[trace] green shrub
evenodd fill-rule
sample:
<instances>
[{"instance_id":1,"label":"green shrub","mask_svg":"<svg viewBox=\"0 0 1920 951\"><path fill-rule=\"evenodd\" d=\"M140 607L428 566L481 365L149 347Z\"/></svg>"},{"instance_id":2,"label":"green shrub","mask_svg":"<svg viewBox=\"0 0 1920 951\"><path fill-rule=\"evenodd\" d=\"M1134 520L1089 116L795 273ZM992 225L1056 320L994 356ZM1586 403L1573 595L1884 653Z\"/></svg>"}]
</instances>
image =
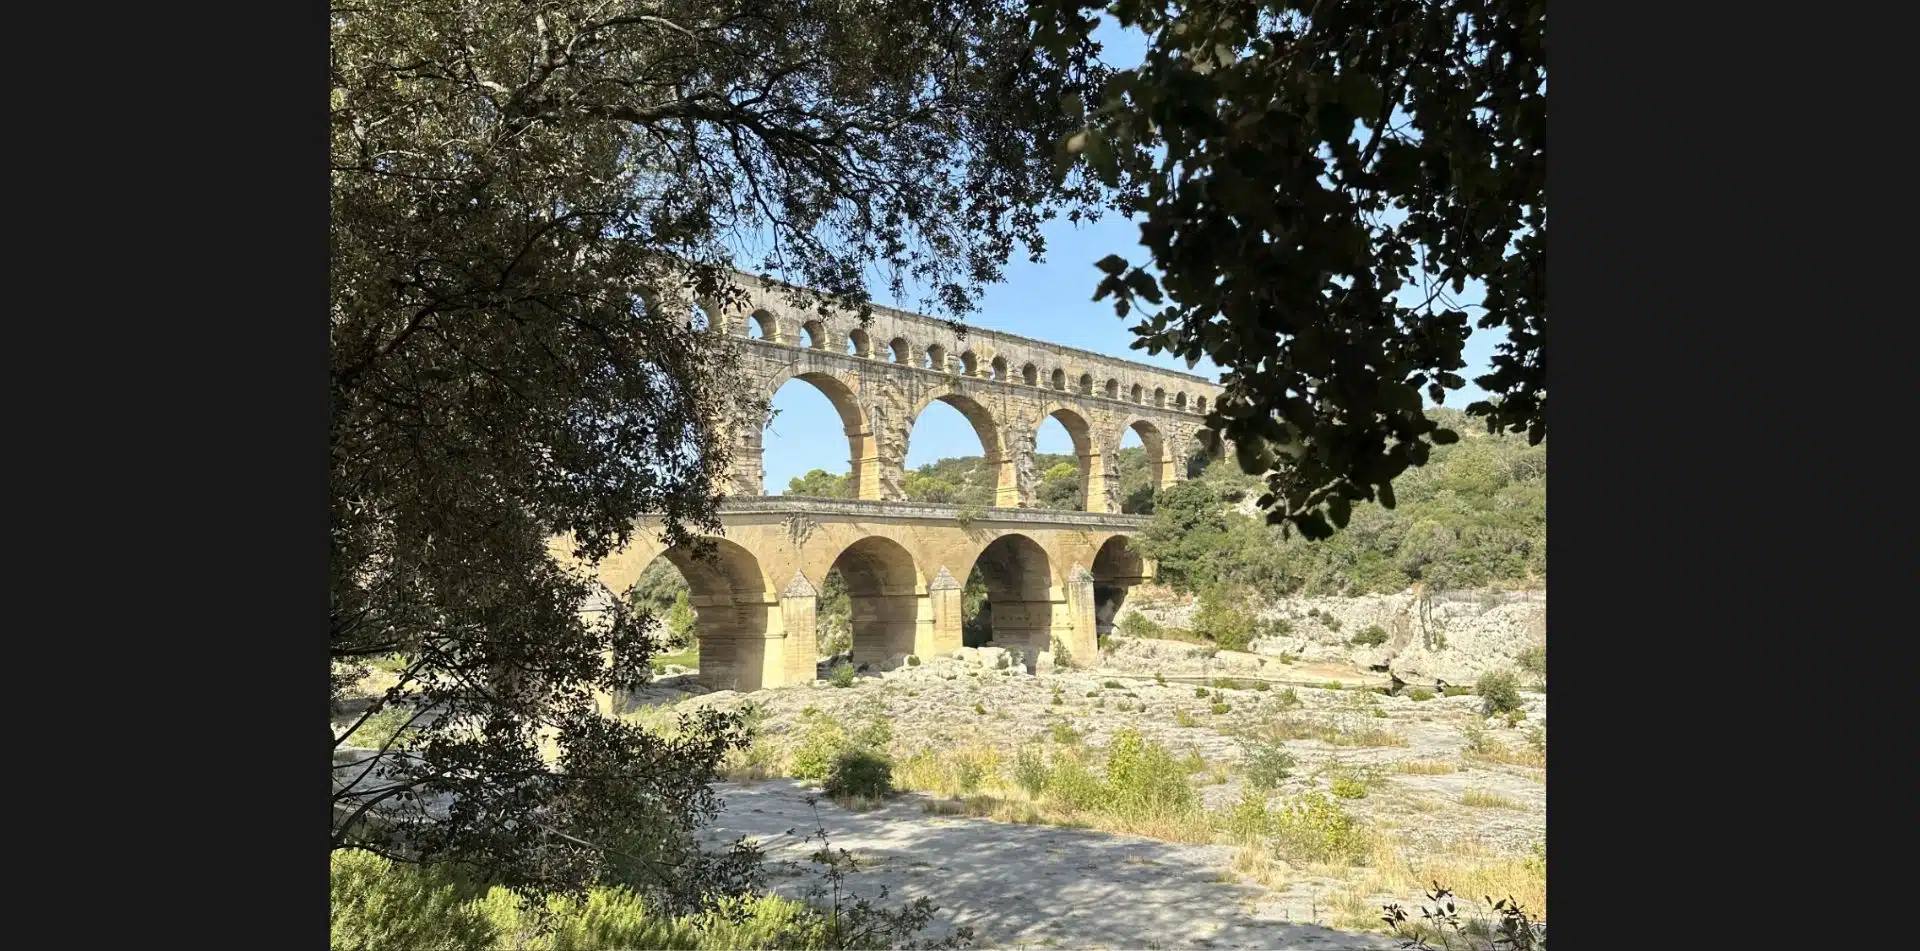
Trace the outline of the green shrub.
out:
<instances>
[{"instance_id":1,"label":"green shrub","mask_svg":"<svg viewBox=\"0 0 1920 951\"><path fill-rule=\"evenodd\" d=\"M1102 687L1112 689L1124 689L1124 685L1115 680L1110 679L1105 681L1101 685Z\"/></svg>"},{"instance_id":2,"label":"green shrub","mask_svg":"<svg viewBox=\"0 0 1920 951\"><path fill-rule=\"evenodd\" d=\"M977 715L984 716L988 713L982 702L976 702L974 711Z\"/></svg>"},{"instance_id":3,"label":"green shrub","mask_svg":"<svg viewBox=\"0 0 1920 951\"><path fill-rule=\"evenodd\" d=\"M1156 671L1154 677L1156 684L1164 686L1167 682L1163 673Z\"/></svg>"},{"instance_id":4,"label":"green shrub","mask_svg":"<svg viewBox=\"0 0 1920 951\"><path fill-rule=\"evenodd\" d=\"M1209 692L1205 687L1200 687L1195 689L1195 697L1198 698L1203 699L1209 696Z\"/></svg>"},{"instance_id":5,"label":"green shrub","mask_svg":"<svg viewBox=\"0 0 1920 951\"><path fill-rule=\"evenodd\" d=\"M1275 696L1281 710L1299 707L1303 703L1298 696L1295 688L1289 687L1279 691Z\"/></svg>"},{"instance_id":6,"label":"green shrub","mask_svg":"<svg viewBox=\"0 0 1920 951\"><path fill-rule=\"evenodd\" d=\"M1078 732L1067 721L1055 721L1049 728L1050 737L1057 744L1069 746L1076 745L1082 742L1084 736Z\"/></svg>"},{"instance_id":7,"label":"green shrub","mask_svg":"<svg viewBox=\"0 0 1920 951\"><path fill-rule=\"evenodd\" d=\"M395 864L380 856L357 850L333 850L330 867L331 912L330 917L331 947L336 951L380 951L391 948L421 949L425 951L476 951L493 947L500 937L493 924L469 905L470 896L452 876L416 866Z\"/></svg>"},{"instance_id":8,"label":"green shrub","mask_svg":"<svg viewBox=\"0 0 1920 951\"><path fill-rule=\"evenodd\" d=\"M801 741L791 754L787 772L796 779L824 780L829 774L837 757L850 744L845 732L839 724L815 711L810 714L804 711L802 717L805 728Z\"/></svg>"},{"instance_id":9,"label":"green shrub","mask_svg":"<svg viewBox=\"0 0 1920 951\"><path fill-rule=\"evenodd\" d=\"M1349 641L1350 645L1358 646L1375 647L1385 644L1389 638L1385 629L1376 624L1370 626L1355 634Z\"/></svg>"},{"instance_id":10,"label":"green shrub","mask_svg":"<svg viewBox=\"0 0 1920 951\"><path fill-rule=\"evenodd\" d=\"M1313 862L1345 862L1362 865L1370 851L1370 841L1365 829L1323 793L1309 792L1291 800L1274 814L1272 823L1275 850L1282 859L1298 864Z\"/></svg>"},{"instance_id":11,"label":"green shrub","mask_svg":"<svg viewBox=\"0 0 1920 951\"><path fill-rule=\"evenodd\" d=\"M1147 639L1164 637L1165 631L1164 627L1143 614L1136 612L1119 619L1118 627L1125 636Z\"/></svg>"},{"instance_id":12,"label":"green shrub","mask_svg":"<svg viewBox=\"0 0 1920 951\"><path fill-rule=\"evenodd\" d=\"M1521 710L1522 706L1515 677L1510 671L1490 671L1480 676L1474 691L1483 699L1482 713L1489 716Z\"/></svg>"},{"instance_id":13,"label":"green shrub","mask_svg":"<svg viewBox=\"0 0 1920 951\"><path fill-rule=\"evenodd\" d=\"M1059 686L1052 687L1051 701L1051 705L1059 706L1064 704L1064 696Z\"/></svg>"},{"instance_id":14,"label":"green shrub","mask_svg":"<svg viewBox=\"0 0 1920 951\"><path fill-rule=\"evenodd\" d=\"M829 668L828 677L829 681L834 687L843 688L850 687L854 684L856 677L855 667L849 662L842 661Z\"/></svg>"},{"instance_id":15,"label":"green shrub","mask_svg":"<svg viewBox=\"0 0 1920 951\"><path fill-rule=\"evenodd\" d=\"M1425 701L1433 699L1434 695L1433 691L1425 687L1414 687L1409 690L1408 695L1413 701Z\"/></svg>"},{"instance_id":16,"label":"green shrub","mask_svg":"<svg viewBox=\"0 0 1920 951\"><path fill-rule=\"evenodd\" d=\"M1334 691L1339 691L1343 689L1343 684L1338 681L1328 681L1322 684L1323 689Z\"/></svg>"},{"instance_id":17,"label":"green shrub","mask_svg":"<svg viewBox=\"0 0 1920 951\"><path fill-rule=\"evenodd\" d=\"M920 666L922 662L920 658L915 654L911 654L906 657L906 665L912 667Z\"/></svg>"},{"instance_id":18,"label":"green shrub","mask_svg":"<svg viewBox=\"0 0 1920 951\"><path fill-rule=\"evenodd\" d=\"M1180 763L1163 746L1145 739L1135 730L1128 728L1118 732L1107 749L1106 777L1114 810L1122 815L1137 816L1156 815L1192 811L1197 805L1197 798Z\"/></svg>"},{"instance_id":19,"label":"green shrub","mask_svg":"<svg viewBox=\"0 0 1920 951\"><path fill-rule=\"evenodd\" d=\"M1093 773L1081 755L1056 755L1053 759L1044 785L1046 802L1068 810L1089 811L1100 808L1107 801L1107 791L1100 778Z\"/></svg>"},{"instance_id":20,"label":"green shrub","mask_svg":"<svg viewBox=\"0 0 1920 951\"><path fill-rule=\"evenodd\" d=\"M1051 642L1051 652L1054 671L1064 671L1071 668L1074 658L1068 646L1059 637L1054 637Z\"/></svg>"},{"instance_id":21,"label":"green shrub","mask_svg":"<svg viewBox=\"0 0 1920 951\"><path fill-rule=\"evenodd\" d=\"M585 951L614 948L711 949L820 949L846 946L829 938L822 917L800 902L771 896L719 899L709 911L678 918L652 913L645 899L624 887L593 887L582 896L557 896L541 901L504 887L482 888L435 869L397 863L353 849L332 854L330 934L332 951L476 951L511 948L517 951Z\"/></svg>"},{"instance_id":22,"label":"green shrub","mask_svg":"<svg viewBox=\"0 0 1920 951\"><path fill-rule=\"evenodd\" d=\"M1474 694L1474 689L1470 687L1451 685L1443 685L1441 689L1444 696L1449 697L1468 695Z\"/></svg>"},{"instance_id":23,"label":"green shrub","mask_svg":"<svg viewBox=\"0 0 1920 951\"><path fill-rule=\"evenodd\" d=\"M1263 681L1254 681L1251 688L1256 692L1268 692L1271 688L1270 683Z\"/></svg>"},{"instance_id":24,"label":"green shrub","mask_svg":"<svg viewBox=\"0 0 1920 951\"><path fill-rule=\"evenodd\" d=\"M1192 728L1200 725L1185 709L1176 709L1174 712L1174 722L1177 728Z\"/></svg>"},{"instance_id":25,"label":"green shrub","mask_svg":"<svg viewBox=\"0 0 1920 951\"><path fill-rule=\"evenodd\" d=\"M834 760L824 783L824 791L831 797L849 796L876 800L892 793L892 764L890 758L873 750L856 748L842 751Z\"/></svg>"},{"instance_id":26,"label":"green shrub","mask_svg":"<svg viewBox=\"0 0 1920 951\"><path fill-rule=\"evenodd\" d=\"M1003 653L998 656L995 665L995 669L1005 670L1010 669L1012 662L1010 653Z\"/></svg>"},{"instance_id":27,"label":"green shrub","mask_svg":"<svg viewBox=\"0 0 1920 951\"><path fill-rule=\"evenodd\" d=\"M1242 741L1243 747L1242 770L1250 789L1269 790L1277 789L1285 779L1289 777L1296 764L1295 759L1280 740L1267 738L1256 738Z\"/></svg>"},{"instance_id":28,"label":"green shrub","mask_svg":"<svg viewBox=\"0 0 1920 951\"><path fill-rule=\"evenodd\" d=\"M1013 776L1016 785L1031 798L1038 800L1046 789L1049 773L1044 757L1039 749L1031 746L1023 746L1017 752L1014 765Z\"/></svg>"},{"instance_id":29,"label":"green shrub","mask_svg":"<svg viewBox=\"0 0 1920 951\"><path fill-rule=\"evenodd\" d=\"M1541 679L1546 678L1546 646L1542 644L1533 644L1525 648L1517 658L1517 662L1520 669Z\"/></svg>"},{"instance_id":30,"label":"green shrub","mask_svg":"<svg viewBox=\"0 0 1920 951\"><path fill-rule=\"evenodd\" d=\"M1329 612L1323 616L1322 623L1332 632L1337 633L1341 630L1342 622L1336 617Z\"/></svg>"},{"instance_id":31,"label":"green shrub","mask_svg":"<svg viewBox=\"0 0 1920 951\"><path fill-rule=\"evenodd\" d=\"M1232 586L1217 584L1206 587L1201 593L1193 621L1195 631L1212 640L1220 649L1245 651L1255 637L1256 619L1238 606L1252 601L1251 592Z\"/></svg>"},{"instance_id":32,"label":"green shrub","mask_svg":"<svg viewBox=\"0 0 1920 951\"><path fill-rule=\"evenodd\" d=\"M1240 800L1230 809L1216 819L1216 827L1235 842L1248 843L1255 842L1269 835L1273 827L1273 818L1267 809L1264 794L1250 786L1243 790Z\"/></svg>"},{"instance_id":33,"label":"green shrub","mask_svg":"<svg viewBox=\"0 0 1920 951\"><path fill-rule=\"evenodd\" d=\"M1220 715L1228 713L1231 708L1229 704L1224 702L1216 702L1210 706L1211 714Z\"/></svg>"},{"instance_id":34,"label":"green shrub","mask_svg":"<svg viewBox=\"0 0 1920 951\"><path fill-rule=\"evenodd\" d=\"M1358 779L1346 776L1334 777L1331 783L1331 791L1336 798L1355 799L1365 798L1367 794L1366 785Z\"/></svg>"}]
</instances>

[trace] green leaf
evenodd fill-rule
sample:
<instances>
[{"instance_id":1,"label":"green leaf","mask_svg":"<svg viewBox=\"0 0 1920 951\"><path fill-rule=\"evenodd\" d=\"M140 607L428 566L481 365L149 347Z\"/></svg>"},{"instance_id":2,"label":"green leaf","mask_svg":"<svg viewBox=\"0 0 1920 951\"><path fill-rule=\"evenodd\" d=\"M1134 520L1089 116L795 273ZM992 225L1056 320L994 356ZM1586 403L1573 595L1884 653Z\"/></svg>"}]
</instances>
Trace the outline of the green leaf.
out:
<instances>
[{"instance_id":1,"label":"green leaf","mask_svg":"<svg viewBox=\"0 0 1920 951\"><path fill-rule=\"evenodd\" d=\"M1437 445L1450 445L1458 442L1460 437L1457 432L1445 428L1435 429L1431 436L1432 441Z\"/></svg>"},{"instance_id":2,"label":"green leaf","mask_svg":"<svg viewBox=\"0 0 1920 951\"><path fill-rule=\"evenodd\" d=\"M1380 503L1384 508L1390 510L1395 507L1396 501L1391 483L1383 483L1378 488L1378 495Z\"/></svg>"},{"instance_id":3,"label":"green leaf","mask_svg":"<svg viewBox=\"0 0 1920 951\"><path fill-rule=\"evenodd\" d=\"M1118 276L1128 268L1128 263L1126 259L1116 254L1110 254L1097 262L1095 266L1111 275ZM1103 281L1101 286L1106 287L1109 282Z\"/></svg>"}]
</instances>

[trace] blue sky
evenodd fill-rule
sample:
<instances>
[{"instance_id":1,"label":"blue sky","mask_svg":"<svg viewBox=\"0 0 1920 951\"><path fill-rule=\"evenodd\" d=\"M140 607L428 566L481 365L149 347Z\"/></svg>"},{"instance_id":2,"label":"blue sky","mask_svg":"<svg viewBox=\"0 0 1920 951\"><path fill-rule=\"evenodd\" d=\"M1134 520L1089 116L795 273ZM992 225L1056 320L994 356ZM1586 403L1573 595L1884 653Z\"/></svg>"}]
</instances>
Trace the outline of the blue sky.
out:
<instances>
[{"instance_id":1,"label":"blue sky","mask_svg":"<svg viewBox=\"0 0 1920 951\"><path fill-rule=\"evenodd\" d=\"M1005 270L1004 281L987 289L978 312L968 317L967 325L1007 331L1125 359L1218 379L1219 369L1205 359L1190 370L1181 359L1129 349L1137 316L1124 320L1116 316L1110 300L1095 302L1090 298L1101 275L1093 263L1115 252L1139 265L1147 259L1135 221L1110 213L1097 223L1077 225L1059 218L1045 225L1046 260L1036 265L1018 253ZM794 380L785 384L772 400L777 413L764 434L765 492L780 495L791 479L815 468L838 474L850 471L848 446L840 420L825 396L806 382ZM909 470L944 457L979 456L983 451L972 429L957 410L935 401L914 424L906 462ZM1448 394L1447 405L1458 408L1484 395L1470 381L1487 370L1498 331L1476 331L1465 348L1467 388ZM1100 31L1108 62L1133 66L1144 53L1139 37L1107 26ZM1038 432L1038 452L1071 453L1071 442L1062 424L1050 419ZM878 302L911 310L913 300L893 300L882 285L869 287ZM1480 289L1470 284L1460 302L1478 303ZM1125 445L1138 445L1138 437L1129 430Z\"/></svg>"}]
</instances>

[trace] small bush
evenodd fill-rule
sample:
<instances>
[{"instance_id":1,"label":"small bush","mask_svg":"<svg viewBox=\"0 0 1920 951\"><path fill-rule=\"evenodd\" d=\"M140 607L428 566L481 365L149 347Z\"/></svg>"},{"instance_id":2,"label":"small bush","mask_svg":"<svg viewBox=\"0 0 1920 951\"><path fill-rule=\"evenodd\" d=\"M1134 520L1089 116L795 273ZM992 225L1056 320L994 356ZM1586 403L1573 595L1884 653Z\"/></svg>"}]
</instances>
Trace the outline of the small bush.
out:
<instances>
[{"instance_id":1,"label":"small bush","mask_svg":"<svg viewBox=\"0 0 1920 951\"><path fill-rule=\"evenodd\" d=\"M1289 686L1275 695L1280 709L1284 710L1301 706L1303 702L1299 698L1296 690Z\"/></svg>"},{"instance_id":2,"label":"small bush","mask_svg":"<svg viewBox=\"0 0 1920 951\"><path fill-rule=\"evenodd\" d=\"M1385 629L1376 624L1368 627L1355 634L1350 640L1350 644L1356 646L1375 647L1385 644L1389 638Z\"/></svg>"},{"instance_id":3,"label":"small bush","mask_svg":"<svg viewBox=\"0 0 1920 951\"><path fill-rule=\"evenodd\" d=\"M1040 750L1034 747L1024 746L1017 751L1014 767L1013 778L1017 786L1031 798L1037 800L1041 797L1045 790L1049 773L1048 767Z\"/></svg>"},{"instance_id":4,"label":"small bush","mask_svg":"<svg viewBox=\"0 0 1920 951\"><path fill-rule=\"evenodd\" d=\"M843 688L851 687L854 683L856 676L855 667L849 662L842 661L829 669L828 676L829 681L834 687Z\"/></svg>"},{"instance_id":5,"label":"small bush","mask_svg":"<svg viewBox=\"0 0 1920 951\"><path fill-rule=\"evenodd\" d=\"M1086 697L1091 698L1095 698L1100 696L1100 692L1098 688L1090 690L1086 693Z\"/></svg>"},{"instance_id":6,"label":"small bush","mask_svg":"<svg viewBox=\"0 0 1920 951\"><path fill-rule=\"evenodd\" d=\"M1335 633L1339 632L1342 626L1341 621L1330 613L1323 615L1323 624L1331 631Z\"/></svg>"},{"instance_id":7,"label":"small bush","mask_svg":"<svg viewBox=\"0 0 1920 951\"><path fill-rule=\"evenodd\" d=\"M1256 635L1256 619L1238 606L1251 601L1250 593L1227 585L1215 584L1204 589L1200 594L1193 622L1196 631L1212 640L1220 649L1245 651Z\"/></svg>"},{"instance_id":8,"label":"small bush","mask_svg":"<svg viewBox=\"0 0 1920 951\"><path fill-rule=\"evenodd\" d=\"M1323 689L1334 691L1339 691L1343 689L1343 684L1338 681L1328 681L1322 684Z\"/></svg>"},{"instance_id":9,"label":"small bush","mask_svg":"<svg viewBox=\"0 0 1920 951\"><path fill-rule=\"evenodd\" d=\"M1532 644L1520 653L1517 659L1518 667L1525 672L1532 675L1538 681L1544 683L1546 676L1546 648L1544 644Z\"/></svg>"},{"instance_id":10,"label":"small bush","mask_svg":"<svg viewBox=\"0 0 1920 951\"><path fill-rule=\"evenodd\" d=\"M1467 695L1472 695L1474 692L1473 688L1453 685L1442 685L1442 694L1447 697L1451 697Z\"/></svg>"},{"instance_id":11,"label":"small bush","mask_svg":"<svg viewBox=\"0 0 1920 951\"><path fill-rule=\"evenodd\" d=\"M1163 627L1143 614L1136 612L1119 619L1118 626L1122 633L1131 637L1147 639L1162 637L1165 632Z\"/></svg>"},{"instance_id":12,"label":"small bush","mask_svg":"<svg viewBox=\"0 0 1920 951\"><path fill-rule=\"evenodd\" d=\"M1271 688L1270 684L1265 681L1254 681L1251 688L1256 692L1268 692Z\"/></svg>"},{"instance_id":13,"label":"small bush","mask_svg":"<svg viewBox=\"0 0 1920 951\"><path fill-rule=\"evenodd\" d=\"M978 715L983 716L987 715L987 711L982 702L977 702L974 708L974 712Z\"/></svg>"},{"instance_id":14,"label":"small bush","mask_svg":"<svg viewBox=\"0 0 1920 951\"><path fill-rule=\"evenodd\" d=\"M1080 755L1056 755L1053 759L1045 784L1045 801L1058 807L1072 811L1086 811L1100 808L1107 801L1107 790L1099 778L1094 774Z\"/></svg>"},{"instance_id":15,"label":"small bush","mask_svg":"<svg viewBox=\"0 0 1920 951\"><path fill-rule=\"evenodd\" d=\"M1358 779L1346 776L1334 777L1331 783L1331 792L1336 798L1353 799L1366 798L1367 790L1365 783Z\"/></svg>"},{"instance_id":16,"label":"small bush","mask_svg":"<svg viewBox=\"0 0 1920 951\"><path fill-rule=\"evenodd\" d=\"M1228 703L1222 702L1216 702L1210 706L1211 713L1215 715L1221 715L1230 712L1231 707Z\"/></svg>"},{"instance_id":17,"label":"small bush","mask_svg":"<svg viewBox=\"0 0 1920 951\"><path fill-rule=\"evenodd\" d=\"M1522 705L1514 675L1508 671L1490 671L1480 676L1474 691L1483 699L1482 713L1489 716L1521 710Z\"/></svg>"},{"instance_id":18,"label":"small bush","mask_svg":"<svg viewBox=\"0 0 1920 951\"><path fill-rule=\"evenodd\" d=\"M1409 690L1408 695L1412 701L1427 701L1433 699L1434 695L1433 691L1425 687L1414 687Z\"/></svg>"},{"instance_id":19,"label":"small bush","mask_svg":"<svg viewBox=\"0 0 1920 951\"><path fill-rule=\"evenodd\" d=\"M995 669L1003 670L1010 669L1012 662L1010 653L1003 653L999 655L995 665Z\"/></svg>"},{"instance_id":20,"label":"small bush","mask_svg":"<svg viewBox=\"0 0 1920 951\"><path fill-rule=\"evenodd\" d=\"M1258 790L1270 790L1278 788L1284 779L1289 777L1296 764L1295 758L1279 740L1258 738L1243 741L1243 759L1242 768L1249 787Z\"/></svg>"},{"instance_id":21,"label":"small bush","mask_svg":"<svg viewBox=\"0 0 1920 951\"><path fill-rule=\"evenodd\" d=\"M881 799L893 792L891 759L883 754L868 749L850 749L842 752L835 758L824 784L824 790L831 798L854 797L868 799Z\"/></svg>"},{"instance_id":22,"label":"small bush","mask_svg":"<svg viewBox=\"0 0 1920 951\"><path fill-rule=\"evenodd\" d=\"M1310 862L1344 862L1362 865L1370 853L1371 842L1366 830L1323 793L1310 792L1291 800L1273 816L1273 833L1276 852L1285 860L1299 864Z\"/></svg>"},{"instance_id":23,"label":"small bush","mask_svg":"<svg viewBox=\"0 0 1920 951\"><path fill-rule=\"evenodd\" d=\"M1209 695L1208 689L1201 687L1195 689L1195 697L1202 699L1207 698Z\"/></svg>"},{"instance_id":24,"label":"small bush","mask_svg":"<svg viewBox=\"0 0 1920 951\"><path fill-rule=\"evenodd\" d=\"M907 666L914 667L920 666L922 662L920 658L915 654L911 654L906 657L906 662Z\"/></svg>"},{"instance_id":25,"label":"small bush","mask_svg":"<svg viewBox=\"0 0 1920 951\"><path fill-rule=\"evenodd\" d=\"M1074 660L1072 653L1066 644L1057 637L1054 637L1051 642L1051 651L1054 671L1065 671L1071 668Z\"/></svg>"},{"instance_id":26,"label":"small bush","mask_svg":"<svg viewBox=\"0 0 1920 951\"><path fill-rule=\"evenodd\" d=\"M813 714L802 713L805 731L799 744L790 755L787 772L796 779L824 780L830 772L836 758L849 744L846 734L839 724L818 714L816 710Z\"/></svg>"},{"instance_id":27,"label":"small bush","mask_svg":"<svg viewBox=\"0 0 1920 951\"><path fill-rule=\"evenodd\" d=\"M1163 673L1157 671L1154 676L1156 684L1164 686L1167 682Z\"/></svg>"},{"instance_id":28,"label":"small bush","mask_svg":"<svg viewBox=\"0 0 1920 951\"><path fill-rule=\"evenodd\" d=\"M1049 730L1050 738L1057 744L1068 746L1078 745L1083 739L1083 735L1078 732L1066 721L1057 721L1051 725Z\"/></svg>"},{"instance_id":29,"label":"small bush","mask_svg":"<svg viewBox=\"0 0 1920 951\"><path fill-rule=\"evenodd\" d=\"M1178 761L1163 747L1145 739L1134 729L1122 729L1107 749L1106 773L1113 809L1121 815L1134 816L1160 815L1192 811L1197 805L1197 797Z\"/></svg>"},{"instance_id":30,"label":"small bush","mask_svg":"<svg viewBox=\"0 0 1920 951\"><path fill-rule=\"evenodd\" d=\"M1269 835L1273 827L1273 817L1267 809L1264 794L1250 786L1243 790L1241 798L1232 808L1216 820L1216 827L1234 841L1244 843L1253 843Z\"/></svg>"},{"instance_id":31,"label":"small bush","mask_svg":"<svg viewBox=\"0 0 1920 951\"><path fill-rule=\"evenodd\" d=\"M1296 655L1289 653L1282 652L1277 656L1277 660L1284 665L1292 665L1296 663L1298 659Z\"/></svg>"},{"instance_id":32,"label":"small bush","mask_svg":"<svg viewBox=\"0 0 1920 951\"><path fill-rule=\"evenodd\" d=\"M1105 688L1114 689L1124 689L1124 685L1115 680L1110 679L1102 682L1101 686Z\"/></svg>"},{"instance_id":33,"label":"small bush","mask_svg":"<svg viewBox=\"0 0 1920 951\"><path fill-rule=\"evenodd\" d=\"M1196 727L1200 724L1184 709L1176 709L1174 713L1174 722L1176 727L1185 728L1191 728Z\"/></svg>"}]
</instances>

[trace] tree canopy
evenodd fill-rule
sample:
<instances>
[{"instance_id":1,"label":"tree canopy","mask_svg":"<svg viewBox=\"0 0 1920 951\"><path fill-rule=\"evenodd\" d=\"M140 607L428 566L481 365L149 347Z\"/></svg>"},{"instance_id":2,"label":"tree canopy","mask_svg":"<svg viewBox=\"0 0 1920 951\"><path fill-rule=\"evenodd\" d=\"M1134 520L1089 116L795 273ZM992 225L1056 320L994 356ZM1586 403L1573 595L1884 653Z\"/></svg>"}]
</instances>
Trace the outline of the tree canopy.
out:
<instances>
[{"instance_id":1,"label":"tree canopy","mask_svg":"<svg viewBox=\"0 0 1920 951\"><path fill-rule=\"evenodd\" d=\"M568 889L625 868L668 897L687 900L734 881L742 866L709 864L695 853L691 828L716 804L707 786L721 755L739 739L728 717L711 716L667 739L596 714L594 692L630 688L645 678L656 620L549 557L548 539L570 535L587 561L617 548L642 512L662 515L668 542L684 542L713 523L733 381L726 335L705 333L691 300L731 300L734 267L773 269L823 292L817 306L863 306L869 272L927 289L931 309L960 313L1017 248L1040 253L1039 225L1059 210L1092 214L1093 181L1054 174L1054 143L1072 127L1060 97L1090 98L1101 76L1083 44L1036 46L1017 3L937 0L666 0L647 3L370 0L332 6L330 69L330 645L335 713L369 657L403 657L397 684L331 738L334 748L371 747L374 765L335 768L333 842L409 860L463 862L513 885ZM372 730L398 712L402 729Z\"/></svg>"},{"instance_id":2,"label":"tree canopy","mask_svg":"<svg viewBox=\"0 0 1920 951\"><path fill-rule=\"evenodd\" d=\"M1435 403L1464 386L1462 349L1473 324L1506 331L1487 374L1474 381L1490 395L1465 409L1488 428L1524 432L1535 445L1546 437L1545 166L1546 88L1544 2L1466 0L1184 0L1176 4L1123 0L1035 0L1036 36L1062 50L1084 41L1103 14L1148 38L1144 63L1110 76L1083 126L1062 140L1064 168L1093 168L1138 218L1148 262L1106 257L1095 299L1111 295L1121 317L1140 312L1134 347L1196 360L1207 355L1226 372L1208 423L1234 441L1244 470L1266 475L1268 516L1319 539L1346 525L1356 501L1395 505L1392 480L1459 436L1424 414L1423 393ZM1472 282L1485 288L1477 304L1463 298Z\"/></svg>"}]
</instances>

